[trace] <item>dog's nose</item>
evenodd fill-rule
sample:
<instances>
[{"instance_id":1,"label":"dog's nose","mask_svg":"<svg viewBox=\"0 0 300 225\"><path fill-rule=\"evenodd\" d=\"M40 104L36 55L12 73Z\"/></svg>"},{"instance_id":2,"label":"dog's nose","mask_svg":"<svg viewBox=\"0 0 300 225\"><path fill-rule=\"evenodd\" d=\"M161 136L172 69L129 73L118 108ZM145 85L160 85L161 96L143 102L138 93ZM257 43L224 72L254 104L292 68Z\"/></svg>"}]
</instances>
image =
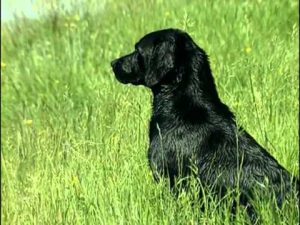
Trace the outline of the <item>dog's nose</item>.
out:
<instances>
[{"instance_id":1,"label":"dog's nose","mask_svg":"<svg viewBox=\"0 0 300 225\"><path fill-rule=\"evenodd\" d=\"M118 60L119 59L114 59L116 60L111 61L111 66L113 67L117 64Z\"/></svg>"}]
</instances>

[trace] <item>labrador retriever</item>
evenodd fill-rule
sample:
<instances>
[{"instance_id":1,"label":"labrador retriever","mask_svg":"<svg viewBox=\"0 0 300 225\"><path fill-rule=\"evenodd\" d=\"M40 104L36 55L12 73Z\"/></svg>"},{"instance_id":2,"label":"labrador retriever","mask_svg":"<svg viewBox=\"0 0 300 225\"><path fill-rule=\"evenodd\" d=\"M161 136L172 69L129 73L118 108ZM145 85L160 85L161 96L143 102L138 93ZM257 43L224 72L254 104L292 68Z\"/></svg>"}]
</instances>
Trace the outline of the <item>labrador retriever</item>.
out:
<instances>
[{"instance_id":1,"label":"labrador retriever","mask_svg":"<svg viewBox=\"0 0 300 225\"><path fill-rule=\"evenodd\" d=\"M153 109L149 132L150 144L148 154L149 163L156 180L167 176L173 189L176 185L176 181L191 174L195 175L203 187L214 191L220 197L224 196L227 191L239 187L240 193L240 203L248 208L248 212L253 223L257 220L257 216L250 203L255 189L274 193L279 207L293 188L293 182L300 184L298 179L294 177L284 168L249 134L241 127L237 125L234 115L224 103L219 98L210 67L208 57L204 51L198 46L187 33L177 29L166 29L153 32L146 35L138 41L133 52L111 62L113 71L118 81L125 84L143 85L151 89L153 94ZM196 171L191 169L196 167Z\"/></svg>"}]
</instances>

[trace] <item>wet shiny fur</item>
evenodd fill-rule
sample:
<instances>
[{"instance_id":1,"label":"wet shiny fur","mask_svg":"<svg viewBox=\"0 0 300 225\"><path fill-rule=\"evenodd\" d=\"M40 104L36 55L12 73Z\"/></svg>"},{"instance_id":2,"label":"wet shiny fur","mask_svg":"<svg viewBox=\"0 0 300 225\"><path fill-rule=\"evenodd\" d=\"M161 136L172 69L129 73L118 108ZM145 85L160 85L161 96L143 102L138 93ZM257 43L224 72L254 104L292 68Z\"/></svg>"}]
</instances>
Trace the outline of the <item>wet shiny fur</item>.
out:
<instances>
[{"instance_id":1,"label":"wet shiny fur","mask_svg":"<svg viewBox=\"0 0 300 225\"><path fill-rule=\"evenodd\" d=\"M292 189L292 182L297 180L285 169L261 146L241 127L237 126L234 115L224 103L219 98L211 71L206 53L199 47L195 43L187 33L176 29L167 29L153 32L146 35L136 44L133 52L112 62L112 67L116 77L121 83L139 85L143 85L151 89L153 93L153 112L151 117L149 134L150 142L148 157L150 165L156 180L165 177L169 179L172 188L176 187L176 181L180 178L192 175L196 176L202 185L213 192L220 198L225 195L227 191L239 187L240 193L240 203L246 207L253 223L255 223L258 217L250 203L254 195L254 190L275 194L278 206L282 206L282 201ZM233 212L235 207L233 203Z\"/></svg>"}]
</instances>

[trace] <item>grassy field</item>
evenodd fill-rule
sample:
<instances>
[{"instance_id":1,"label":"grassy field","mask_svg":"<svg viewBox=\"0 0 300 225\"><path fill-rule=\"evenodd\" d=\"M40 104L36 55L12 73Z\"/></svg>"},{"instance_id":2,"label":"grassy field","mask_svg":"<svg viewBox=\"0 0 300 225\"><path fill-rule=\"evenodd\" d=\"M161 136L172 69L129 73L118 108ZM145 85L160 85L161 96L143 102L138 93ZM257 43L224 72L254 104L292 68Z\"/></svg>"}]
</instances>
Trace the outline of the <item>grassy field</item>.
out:
<instances>
[{"instance_id":1,"label":"grassy field","mask_svg":"<svg viewBox=\"0 0 300 225\"><path fill-rule=\"evenodd\" d=\"M48 15L43 16L38 20L21 19L2 25L1 42L1 132L1 192L2 196L1 219L2 224L24 225L29 224L57 225L64 224L142 225L229 224L229 206L217 207L218 202L204 201L208 206L204 212L199 212L197 204L192 204L192 193L183 193L179 199L174 199L163 181L157 185L153 180L147 161L148 123L151 111L151 92L146 88L121 85L115 80L110 67L111 60L132 50L135 42L146 33L161 28L174 27L186 30L209 55L212 69L221 98L235 113L239 122L289 171L298 176L298 121L299 47L298 0L255 0L251 1L171 0L133 0L107 1L102 11L95 12L97 1L90 1L80 7L67 12L60 5ZM296 224L299 217L298 209L289 205L285 206L282 211L276 213L272 209L272 203L262 200L256 204L266 224ZM244 224L244 214L242 207L237 216L238 224Z\"/></svg>"}]
</instances>

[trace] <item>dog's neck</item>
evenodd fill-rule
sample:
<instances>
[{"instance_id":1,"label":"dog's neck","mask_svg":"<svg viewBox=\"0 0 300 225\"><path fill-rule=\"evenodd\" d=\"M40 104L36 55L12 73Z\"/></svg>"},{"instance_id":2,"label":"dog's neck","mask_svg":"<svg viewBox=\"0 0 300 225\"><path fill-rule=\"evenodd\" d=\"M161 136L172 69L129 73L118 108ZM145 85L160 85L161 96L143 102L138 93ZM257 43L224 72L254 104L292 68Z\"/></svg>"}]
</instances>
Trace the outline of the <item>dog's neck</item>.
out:
<instances>
[{"instance_id":1,"label":"dog's neck","mask_svg":"<svg viewBox=\"0 0 300 225\"><path fill-rule=\"evenodd\" d=\"M215 113L215 115L225 115L225 117L232 120L234 116L226 105L222 103L218 95L211 71L208 63L194 64L192 65L199 65L197 66L204 65L208 65L207 68L189 68L182 77L187 77L188 75L192 75L187 80L180 83L176 85L161 85L152 89L153 95L153 115L163 115L172 118L179 115L191 115L196 116L195 113L203 116L207 112ZM174 115L174 112L177 112L177 115ZM178 74L174 74L175 78Z\"/></svg>"}]
</instances>

